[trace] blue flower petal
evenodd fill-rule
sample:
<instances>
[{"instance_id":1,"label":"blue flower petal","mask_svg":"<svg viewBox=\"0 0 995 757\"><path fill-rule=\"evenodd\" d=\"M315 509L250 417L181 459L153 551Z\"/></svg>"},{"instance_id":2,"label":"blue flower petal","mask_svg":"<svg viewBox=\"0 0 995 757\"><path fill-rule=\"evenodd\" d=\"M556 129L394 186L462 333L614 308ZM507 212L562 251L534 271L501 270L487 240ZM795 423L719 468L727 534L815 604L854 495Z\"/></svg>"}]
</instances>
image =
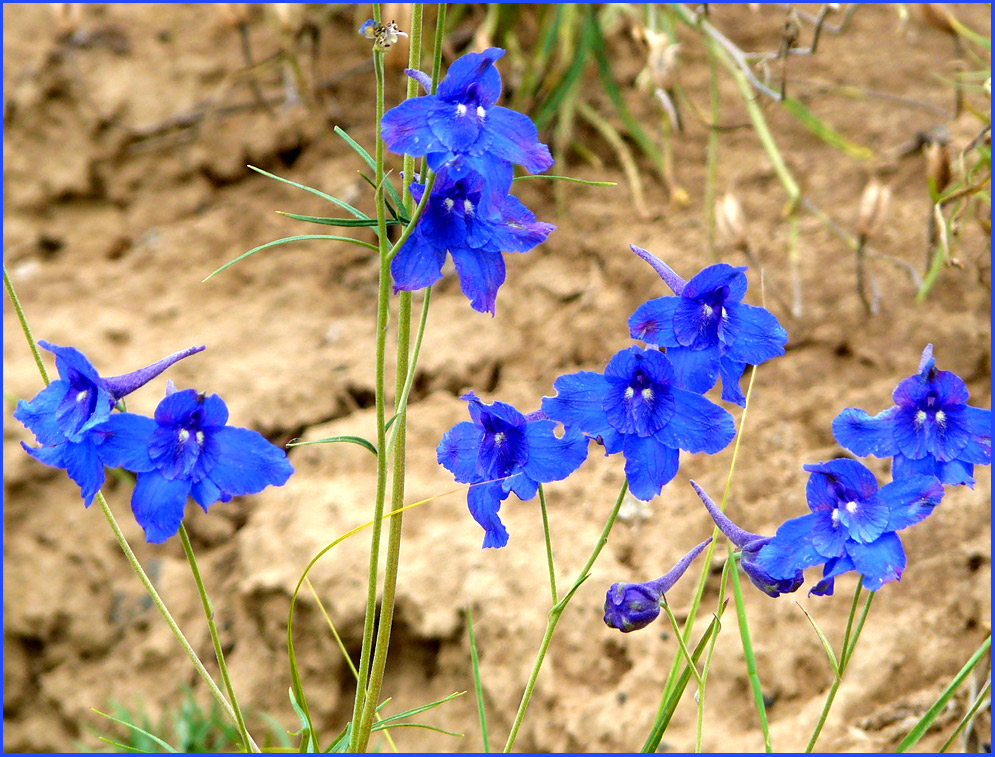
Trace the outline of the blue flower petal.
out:
<instances>
[{"instance_id":1,"label":"blue flower petal","mask_svg":"<svg viewBox=\"0 0 995 757\"><path fill-rule=\"evenodd\" d=\"M201 405L200 397L194 389L185 389L168 394L157 406L154 416L156 421L161 425L175 425L187 422L192 414L196 412Z\"/></svg>"},{"instance_id":2,"label":"blue flower petal","mask_svg":"<svg viewBox=\"0 0 995 757\"><path fill-rule=\"evenodd\" d=\"M895 422L894 435L897 451L907 457L914 459L919 459L929 454L929 447L933 446L928 439L925 419L920 420L919 411L914 407L899 405L899 409L895 416Z\"/></svg>"},{"instance_id":3,"label":"blue flower petal","mask_svg":"<svg viewBox=\"0 0 995 757\"><path fill-rule=\"evenodd\" d=\"M101 379L96 369L83 353L75 348L55 345L43 340L38 340L37 344L48 351L56 355L56 364L60 377L64 380L69 379L71 372L74 371L80 374L91 383L100 384Z\"/></svg>"},{"instance_id":4,"label":"blue flower petal","mask_svg":"<svg viewBox=\"0 0 995 757\"><path fill-rule=\"evenodd\" d=\"M432 80L429 75L419 70L407 68L404 71L405 75L419 83L424 90L426 94L430 94L432 87ZM418 198L414 201L418 202Z\"/></svg>"},{"instance_id":5,"label":"blue flower petal","mask_svg":"<svg viewBox=\"0 0 995 757\"><path fill-rule=\"evenodd\" d=\"M438 142L457 155L474 149L481 152L489 143L489 134L482 132L483 120L479 115L478 107L483 108L474 104L450 102L433 98L435 102L427 115L430 128Z\"/></svg>"},{"instance_id":6,"label":"blue flower petal","mask_svg":"<svg viewBox=\"0 0 995 757\"><path fill-rule=\"evenodd\" d=\"M815 549L813 542L813 534L817 521L817 516L809 514L786 521L780 525L774 537L758 551L755 561L767 574L776 579L782 580L793 579L800 570L822 563L826 558Z\"/></svg>"},{"instance_id":7,"label":"blue flower petal","mask_svg":"<svg viewBox=\"0 0 995 757\"><path fill-rule=\"evenodd\" d=\"M168 480L154 471L138 474L132 498L132 510L138 524L143 528L147 541L151 543L162 543L177 532L183 517L187 499L191 486L188 480Z\"/></svg>"},{"instance_id":8,"label":"blue flower petal","mask_svg":"<svg viewBox=\"0 0 995 757\"><path fill-rule=\"evenodd\" d=\"M667 424L655 433L655 437L668 446L675 447L694 453L701 452L712 454L725 448L736 435L735 423L731 415L725 410L699 395L679 388L673 388L672 393L674 400L674 411Z\"/></svg>"},{"instance_id":9,"label":"blue flower petal","mask_svg":"<svg viewBox=\"0 0 995 757\"><path fill-rule=\"evenodd\" d=\"M686 347L668 347L666 355L674 367L676 385L697 394L703 394L709 391L715 384L719 375L720 363L718 351L711 349L694 350Z\"/></svg>"},{"instance_id":10,"label":"blue flower petal","mask_svg":"<svg viewBox=\"0 0 995 757\"><path fill-rule=\"evenodd\" d=\"M552 166L554 161L547 146L539 141L536 127L528 116L500 106L493 106L488 109L483 120L484 128L491 138L487 149L490 157L524 166L529 172L534 174L543 172Z\"/></svg>"},{"instance_id":11,"label":"blue flower petal","mask_svg":"<svg viewBox=\"0 0 995 757\"><path fill-rule=\"evenodd\" d=\"M840 521L852 539L865 544L873 541L886 531L890 515L888 503L882 500L879 492L864 500L851 500L840 505L839 514Z\"/></svg>"},{"instance_id":12,"label":"blue flower petal","mask_svg":"<svg viewBox=\"0 0 995 757\"><path fill-rule=\"evenodd\" d=\"M197 434L179 425L158 425L152 432L147 446L148 454L156 470L167 479L171 480L190 477L201 453L201 447Z\"/></svg>"},{"instance_id":13,"label":"blue flower petal","mask_svg":"<svg viewBox=\"0 0 995 757\"><path fill-rule=\"evenodd\" d=\"M394 292L405 291L413 291L431 286L442 277L442 269L446 256L446 249L437 247L419 233L417 228L392 259L390 267L394 285Z\"/></svg>"},{"instance_id":14,"label":"blue flower petal","mask_svg":"<svg viewBox=\"0 0 995 757\"><path fill-rule=\"evenodd\" d=\"M489 313L493 316L495 311L497 291L505 279L506 273L504 259L499 251L463 249L452 249L451 252L459 278L462 291L470 299L472 308L479 312Z\"/></svg>"},{"instance_id":15,"label":"blue flower petal","mask_svg":"<svg viewBox=\"0 0 995 757\"><path fill-rule=\"evenodd\" d=\"M897 444L895 440L897 424L900 420L900 408L892 407L872 417L863 410L852 408L845 409L833 420L832 427L835 439L844 448L861 457L872 455L876 457L890 457L897 453Z\"/></svg>"},{"instance_id":16,"label":"blue flower petal","mask_svg":"<svg viewBox=\"0 0 995 757\"><path fill-rule=\"evenodd\" d=\"M212 434L218 445L218 460L208 475L211 480L224 494L238 496L260 492L269 485L282 486L294 471L283 450L272 444L257 432L245 428L226 426Z\"/></svg>"},{"instance_id":17,"label":"blue flower petal","mask_svg":"<svg viewBox=\"0 0 995 757\"><path fill-rule=\"evenodd\" d=\"M97 455L97 443L92 437L86 437L80 442L66 441L53 446L31 448L22 442L22 446L28 454L44 464L65 469L72 480L79 485L85 506L89 507L94 497L105 481L104 468Z\"/></svg>"},{"instance_id":18,"label":"blue flower petal","mask_svg":"<svg viewBox=\"0 0 995 757\"><path fill-rule=\"evenodd\" d=\"M710 304L682 296L679 301L675 311L674 324L674 331L678 345L697 350L716 348L719 342L717 329L718 321Z\"/></svg>"},{"instance_id":19,"label":"blue flower petal","mask_svg":"<svg viewBox=\"0 0 995 757\"><path fill-rule=\"evenodd\" d=\"M784 346L788 340L788 335L775 316L763 308L735 302L727 302L725 306L731 320L737 321L738 329L732 342L725 354L726 358L751 365L758 365L774 357L783 355L785 351Z\"/></svg>"},{"instance_id":20,"label":"blue flower petal","mask_svg":"<svg viewBox=\"0 0 995 757\"><path fill-rule=\"evenodd\" d=\"M430 126L430 117L444 108L448 112L453 106L441 102L436 96L425 96L405 100L385 113L381 120L382 137L386 145L392 152L420 157L430 152L448 149L436 135Z\"/></svg>"},{"instance_id":21,"label":"blue flower petal","mask_svg":"<svg viewBox=\"0 0 995 757\"><path fill-rule=\"evenodd\" d=\"M847 551L853 562L855 568L863 577L863 585L867 590L876 591L888 582L900 579L906 563L906 557L903 546L897 534L889 531L870 544L851 542L847 543Z\"/></svg>"},{"instance_id":22,"label":"blue flower petal","mask_svg":"<svg viewBox=\"0 0 995 757\"><path fill-rule=\"evenodd\" d=\"M56 409L62 401L69 389L69 383L60 379L52 382L42 390L30 401L19 401L13 413L14 418L18 420L34 434L38 442L43 445L53 445L65 441L66 436L59 427L55 414Z\"/></svg>"},{"instance_id":23,"label":"blue flower petal","mask_svg":"<svg viewBox=\"0 0 995 757\"><path fill-rule=\"evenodd\" d=\"M848 538L848 531L832 517L838 512L834 510L828 513L813 513L815 523L812 532L812 542L817 552L825 558L838 557L844 554L845 544Z\"/></svg>"},{"instance_id":24,"label":"blue flower petal","mask_svg":"<svg viewBox=\"0 0 995 757\"><path fill-rule=\"evenodd\" d=\"M723 301L727 303L741 301L747 290L746 267L734 267L724 263L720 263L708 267L704 269L689 280L682 292L682 297L695 299L720 294L723 288L729 288Z\"/></svg>"},{"instance_id":25,"label":"blue flower petal","mask_svg":"<svg viewBox=\"0 0 995 757\"><path fill-rule=\"evenodd\" d=\"M520 472L506 479L502 485L503 491L515 493L518 498L523 501L528 501L533 499L537 495L539 483L525 474Z\"/></svg>"},{"instance_id":26,"label":"blue flower petal","mask_svg":"<svg viewBox=\"0 0 995 757\"><path fill-rule=\"evenodd\" d=\"M222 498L222 493L218 487L209 478L203 478L191 485L190 496L207 512L208 506Z\"/></svg>"},{"instance_id":27,"label":"blue flower petal","mask_svg":"<svg viewBox=\"0 0 995 757\"><path fill-rule=\"evenodd\" d=\"M878 490L877 479L871 471L858 461L846 458L838 458L830 461L804 465L803 469L810 473L827 477L831 486L835 485L837 489L837 498L842 501L870 499Z\"/></svg>"},{"instance_id":28,"label":"blue flower petal","mask_svg":"<svg viewBox=\"0 0 995 757\"><path fill-rule=\"evenodd\" d=\"M885 531L897 531L913 525L925 519L942 500L944 493L943 485L935 478L926 476L913 475L890 482L881 488L879 496L889 509L889 518Z\"/></svg>"},{"instance_id":29,"label":"blue flower petal","mask_svg":"<svg viewBox=\"0 0 995 757\"><path fill-rule=\"evenodd\" d=\"M638 307L628 321L631 337L655 345L665 346L669 348L679 346L674 329L674 320L681 297L662 297L650 300Z\"/></svg>"},{"instance_id":30,"label":"blue flower petal","mask_svg":"<svg viewBox=\"0 0 995 757\"><path fill-rule=\"evenodd\" d=\"M665 384L645 383L636 374L626 381L620 381L615 375L609 378L610 387L605 397L603 406L609 423L618 432L624 434L636 434L643 437L648 437L666 426L670 421L674 413L675 403L671 387Z\"/></svg>"},{"instance_id":31,"label":"blue flower petal","mask_svg":"<svg viewBox=\"0 0 995 757\"><path fill-rule=\"evenodd\" d=\"M550 418L561 423L568 428L575 427L594 437L605 434L612 430L608 422L603 406L610 385L602 374L589 371L559 376L554 383L554 388L557 392L556 397L543 397L541 405L543 412Z\"/></svg>"},{"instance_id":32,"label":"blue flower petal","mask_svg":"<svg viewBox=\"0 0 995 757\"><path fill-rule=\"evenodd\" d=\"M476 424L464 421L457 424L444 435L437 449L437 461L454 475L456 481L460 483L475 483L482 479L477 470L477 457L483 435L482 430Z\"/></svg>"},{"instance_id":33,"label":"blue flower petal","mask_svg":"<svg viewBox=\"0 0 995 757\"><path fill-rule=\"evenodd\" d=\"M536 221L536 216L515 197L508 194L504 199L500 208L502 223L496 224L493 229L493 244L499 249L505 252L527 252L542 243L556 227L550 224Z\"/></svg>"},{"instance_id":34,"label":"blue flower petal","mask_svg":"<svg viewBox=\"0 0 995 757\"><path fill-rule=\"evenodd\" d=\"M722 400L745 407L746 403L746 398L740 387L740 380L747 364L731 360L726 357L720 357L720 374L722 381L722 389L721 396Z\"/></svg>"},{"instance_id":35,"label":"blue flower petal","mask_svg":"<svg viewBox=\"0 0 995 757\"><path fill-rule=\"evenodd\" d=\"M201 424L203 428L208 428L225 426L228 420L229 416L228 408L222 399L216 394L206 395L203 401L202 406L203 415Z\"/></svg>"},{"instance_id":36,"label":"blue flower petal","mask_svg":"<svg viewBox=\"0 0 995 757\"><path fill-rule=\"evenodd\" d=\"M604 377L613 383L618 382L627 383L631 381L636 374L642 372L653 384L673 384L675 380L674 370L668 358L662 353L657 350L642 348L638 346L633 346L616 353L606 366Z\"/></svg>"},{"instance_id":37,"label":"blue flower petal","mask_svg":"<svg viewBox=\"0 0 995 757\"><path fill-rule=\"evenodd\" d=\"M989 465L991 461L991 410L966 406L964 406L963 422L969 434L969 440L960 454L959 459L968 463Z\"/></svg>"},{"instance_id":38,"label":"blue flower petal","mask_svg":"<svg viewBox=\"0 0 995 757\"><path fill-rule=\"evenodd\" d=\"M855 570L853 562L849 555L844 555L843 557L830 559L824 566L823 577L808 593L810 597L812 595L827 596L832 596L834 592L835 577L851 571Z\"/></svg>"},{"instance_id":39,"label":"blue flower petal","mask_svg":"<svg viewBox=\"0 0 995 757\"><path fill-rule=\"evenodd\" d=\"M660 442L655 437L641 437L634 435L628 435L623 438L623 452L625 459L625 471L630 490L637 499L647 501L658 495L664 485L675 477L679 464L679 451Z\"/></svg>"},{"instance_id":40,"label":"blue flower petal","mask_svg":"<svg viewBox=\"0 0 995 757\"><path fill-rule=\"evenodd\" d=\"M959 460L944 462L936 461L936 476L941 483L955 486L966 485L973 490L975 481L973 475L974 465Z\"/></svg>"},{"instance_id":41,"label":"blue flower petal","mask_svg":"<svg viewBox=\"0 0 995 757\"><path fill-rule=\"evenodd\" d=\"M509 535L498 514L500 509L502 500L507 496L502 490L500 482L492 482L470 486L468 491L467 502L470 513L474 519L485 531L482 548L498 548L503 547L507 544Z\"/></svg>"},{"instance_id":42,"label":"blue flower petal","mask_svg":"<svg viewBox=\"0 0 995 757\"><path fill-rule=\"evenodd\" d=\"M505 54L503 49L493 47L479 53L473 52L465 54L453 62L448 69L446 75L440 83L437 92L439 98L453 102L463 101L469 97L473 98L473 103L488 106L497 101L501 91L501 80L499 72L493 64ZM471 86L475 87L473 92L468 92Z\"/></svg>"},{"instance_id":43,"label":"blue flower petal","mask_svg":"<svg viewBox=\"0 0 995 757\"><path fill-rule=\"evenodd\" d=\"M154 466L149 454L149 445L158 424L152 419L132 413L115 413L96 430L107 437L97 451L103 463L109 467L122 467L134 473L143 473L153 470Z\"/></svg>"},{"instance_id":44,"label":"blue flower petal","mask_svg":"<svg viewBox=\"0 0 995 757\"><path fill-rule=\"evenodd\" d=\"M561 438L557 438L554 433L556 425L553 421L541 420L528 423L525 430L528 447L528 459L523 468L524 473L533 480L544 483L566 479L587 459L589 443L588 439L577 428L567 429Z\"/></svg>"}]
</instances>

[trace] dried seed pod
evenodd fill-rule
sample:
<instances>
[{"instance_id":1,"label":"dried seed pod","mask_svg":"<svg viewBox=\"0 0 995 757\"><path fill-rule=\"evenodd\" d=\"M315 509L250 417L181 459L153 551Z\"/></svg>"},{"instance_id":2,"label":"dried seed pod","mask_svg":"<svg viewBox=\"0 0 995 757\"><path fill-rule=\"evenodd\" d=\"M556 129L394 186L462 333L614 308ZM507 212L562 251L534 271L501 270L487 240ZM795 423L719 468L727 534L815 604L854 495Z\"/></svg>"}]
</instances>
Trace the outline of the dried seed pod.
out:
<instances>
[{"instance_id":1,"label":"dried seed pod","mask_svg":"<svg viewBox=\"0 0 995 757\"><path fill-rule=\"evenodd\" d=\"M881 224L883 218L887 212L891 194L890 188L883 184L876 178L872 177L865 187L860 201L857 226L858 234L865 239L871 236Z\"/></svg>"},{"instance_id":2,"label":"dried seed pod","mask_svg":"<svg viewBox=\"0 0 995 757\"><path fill-rule=\"evenodd\" d=\"M951 171L949 151L946 143L939 141L930 141L924 148L926 163L926 174L933 191L940 193L949 185L951 177Z\"/></svg>"},{"instance_id":3,"label":"dried seed pod","mask_svg":"<svg viewBox=\"0 0 995 757\"><path fill-rule=\"evenodd\" d=\"M737 249L743 249L747 247L745 220L741 205L736 196L731 193L727 193L717 202L716 219L720 235L733 247Z\"/></svg>"}]
</instances>

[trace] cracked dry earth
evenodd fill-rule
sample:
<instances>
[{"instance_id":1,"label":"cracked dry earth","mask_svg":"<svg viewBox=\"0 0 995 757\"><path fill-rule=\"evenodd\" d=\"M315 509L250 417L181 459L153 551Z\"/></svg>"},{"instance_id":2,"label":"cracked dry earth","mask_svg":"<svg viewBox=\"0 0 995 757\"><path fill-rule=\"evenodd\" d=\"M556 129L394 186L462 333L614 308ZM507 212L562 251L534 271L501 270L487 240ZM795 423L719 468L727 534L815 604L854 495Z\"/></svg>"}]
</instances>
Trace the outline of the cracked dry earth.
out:
<instances>
[{"instance_id":1,"label":"cracked dry earth","mask_svg":"<svg viewBox=\"0 0 995 757\"><path fill-rule=\"evenodd\" d=\"M378 263L365 249L319 241L267 250L202 284L217 266L271 239L314 231L273 212L328 214L327 203L245 169L250 163L371 209L355 155L331 131L339 124L363 144L372 145L372 75L357 27L364 9L307 9L321 30L312 77L324 85L314 106L284 105L278 67L258 74L273 113L254 107L234 31L204 6L87 7L76 46L58 43L47 6L4 6L4 259L37 337L79 347L106 373L122 373L194 343L209 349L170 370L173 381L223 395L235 423L257 429L277 444L342 434L373 436L373 321ZM706 129L690 118L675 146L675 171L691 202L673 205L644 164L650 218L639 217L614 154L592 131L577 131L604 167L571 156L556 172L619 182L613 189L567 186L565 211L558 214L551 184L522 182L519 196L539 217L559 225L546 244L527 255L511 256L495 319L470 311L451 269L436 290L411 399L407 501L433 500L405 516L402 566L386 694L392 713L472 687L465 609L473 611L489 723L497 741L506 735L545 625L546 569L537 503L505 502L510 546L483 552L462 491L434 460L442 432L465 417L464 390L532 410L562 372L599 369L628 342L626 318L643 300L664 294L661 281L627 250L630 242L651 250L687 276L708 264L701 210ZM204 688L143 593L97 508L86 511L65 475L29 459L19 448L28 433L10 417L14 400L35 395L41 384L8 300L4 299L4 747L9 750L66 750L98 744L89 733L109 699L143 702L152 714L175 706L185 685L207 702ZM965 221L957 249L962 268L946 270L923 306L902 270L879 260L872 263L882 296L881 314L867 318L855 293L853 254L817 220L801 215L798 248L804 312L798 319L773 306L791 336L786 355L758 369L727 510L738 523L763 534L804 510L805 463L838 456L829 423L843 406L883 410L897 381L914 372L922 347L932 341L940 366L964 377L976 406L990 407L989 250L976 224ZM687 480L720 497L732 458L732 447L713 457L685 455L678 477L645 507L628 507L603 554L561 621L517 745L522 750L631 750L640 746L677 645L663 624L624 637L601 622L604 591L612 581L656 578L712 529ZM952 489L928 521L902 535L910 561L902 580L881 590L819 746L838 751L892 750L990 631L990 468L981 468L975 489ZM189 514L187 521L213 598L235 686L245 706L292 727L285 627L289 596L305 564L326 543L368 519L375 490L372 457L356 445L314 445L290 451L297 473L285 487ZM888 155L919 131L946 122L956 154L980 128L969 113L949 123L950 89L925 71L949 71L950 40L914 20L900 30L893 8L866 7L854 16L850 32L825 39L819 55L792 63L798 80L846 83L927 103L927 108L827 94L799 85L811 108L849 138ZM855 581L848 575L833 598L746 596L775 750L800 750L816 720L832 675L798 601L838 645ZM722 134L718 188L738 193L771 287L790 290L783 191L752 130L736 129ZM584 564L620 485L621 463L593 451L580 473L548 490L552 535L562 582ZM765 109L776 139L806 194L852 232L868 167L834 152L773 104ZM717 644L707 688L704 750L762 750L740 644L731 614ZM312 596L304 595L295 622L296 649L311 707L326 733L339 729L351 712L352 678ZM136 552L203 660L212 659L211 644L179 544L147 545L129 514L127 489L110 478L105 492ZM336 547L312 572L313 586L352 655L359 651L368 542L360 535ZM874 249L920 267L928 199L921 155L895 160L888 174L893 202ZM425 723L466 734L461 740L412 728L395 733L401 749L479 750L476 706L471 693L423 716ZM715 7L713 21L745 49L775 48L781 12ZM615 33L610 54L634 111L649 126L661 116L631 85L645 54L625 33ZM689 40L682 52L684 87L697 102L707 102L707 68L701 48ZM664 739L671 750L693 749L695 708L689 695ZM259 61L278 50L277 27L256 7L248 27ZM921 745L937 749L965 711L962 691ZM743 123L747 115L730 81L723 79L724 118ZM132 410L152 412L164 379L128 398ZM713 611L723 547L710 567L704 609ZM668 599L683 619L694 580L677 585ZM988 8L961 8L975 28L989 28ZM390 70L390 103L401 95L403 76ZM751 273L750 303L760 303L758 279ZM593 106L608 115L607 97L593 93ZM728 262L746 263L734 250L721 250ZM887 465L869 462L883 480Z\"/></svg>"}]
</instances>

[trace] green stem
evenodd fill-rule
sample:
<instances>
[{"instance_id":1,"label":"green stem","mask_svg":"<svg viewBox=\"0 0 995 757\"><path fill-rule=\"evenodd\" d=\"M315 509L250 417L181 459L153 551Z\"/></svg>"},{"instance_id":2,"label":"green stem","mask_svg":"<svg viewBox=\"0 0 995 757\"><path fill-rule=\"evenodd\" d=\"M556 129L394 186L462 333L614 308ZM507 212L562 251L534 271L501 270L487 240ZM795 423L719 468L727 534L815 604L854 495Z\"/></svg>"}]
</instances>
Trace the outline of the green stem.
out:
<instances>
[{"instance_id":1,"label":"green stem","mask_svg":"<svg viewBox=\"0 0 995 757\"><path fill-rule=\"evenodd\" d=\"M558 601L553 553L552 548L547 508L543 486L540 482L538 486L538 490L545 542L551 593L552 602L555 606Z\"/></svg>"},{"instance_id":2,"label":"green stem","mask_svg":"<svg viewBox=\"0 0 995 757\"><path fill-rule=\"evenodd\" d=\"M390 275L386 229L386 212L384 196L384 147L381 137L381 122L384 112L384 51L373 49L373 56L376 86L375 159L375 195L380 263L376 333L375 404L377 435L377 478L368 572L367 595L356 692L350 736L349 752L357 752L366 748L359 744L360 726L366 702L377 602L377 579L383 518L386 496L388 454L386 450L385 361L389 311ZM379 3L373 3L374 21L381 24L381 7Z\"/></svg>"},{"instance_id":3,"label":"green stem","mask_svg":"<svg viewBox=\"0 0 995 757\"><path fill-rule=\"evenodd\" d=\"M664 595L661 603L673 628L681 654L694 678L698 688L696 700L697 700L698 726L696 730L696 738L695 753L701 753L701 724L703 717L704 695L704 681L701 674L698 670L684 639L679 624Z\"/></svg>"},{"instance_id":4,"label":"green stem","mask_svg":"<svg viewBox=\"0 0 995 757\"><path fill-rule=\"evenodd\" d=\"M193 549L185 526L181 523L179 529L180 540L189 563L203 607L208 624L220 672L234 713L236 724L246 751L252 751L250 746L251 742L230 679L214 617L214 607L207 594Z\"/></svg>"},{"instance_id":5,"label":"green stem","mask_svg":"<svg viewBox=\"0 0 995 757\"><path fill-rule=\"evenodd\" d=\"M596 545L574 583L560 601L551 608L548 614L547 624L534 665L524 691L522 699L503 751L510 754L527 709L542 665L558 621L570 600L587 578L592 567L606 544L611 531L628 488L627 480L623 485Z\"/></svg>"},{"instance_id":6,"label":"green stem","mask_svg":"<svg viewBox=\"0 0 995 757\"><path fill-rule=\"evenodd\" d=\"M766 707L759 678L749 629L738 571L735 565L735 558L730 554L729 561L733 563L732 576L732 581L744 657L764 740L765 752L771 753L772 749L766 713Z\"/></svg>"},{"instance_id":7,"label":"green stem","mask_svg":"<svg viewBox=\"0 0 995 757\"><path fill-rule=\"evenodd\" d=\"M392 628L403 524L401 510L404 504L406 439L406 405L409 373L413 375L413 365L409 369L412 297L411 292L402 292L399 297L394 420L392 427L390 448L380 447L383 457L392 456L391 515L389 520L386 563L379 621L365 700L358 723L354 728L355 751L366 751L383 683ZM424 3L414 3L412 9L408 68L420 68ZM415 167L415 158L405 154L403 162L402 202L411 219L406 231L408 235L418 221L413 209L414 204L410 189ZM417 82L408 78L406 97L410 99L418 95ZM377 133L377 169L382 172L383 142ZM382 109L383 72L382 67L378 73L378 95ZM427 185L419 211L424 207L432 188ZM427 310L427 303L423 308L421 325L424 326ZM400 249L400 239L394 249Z\"/></svg>"},{"instance_id":8,"label":"green stem","mask_svg":"<svg viewBox=\"0 0 995 757\"><path fill-rule=\"evenodd\" d=\"M700 752L703 730L705 688L714 650L718 637L718 628L710 639L701 674L702 683L699 695L698 717L696 727L696 752ZM735 575L735 566L729 558L724 565L720 580L720 584L717 603L716 617L721 617L726 601L726 590L730 571Z\"/></svg>"},{"instance_id":9,"label":"green stem","mask_svg":"<svg viewBox=\"0 0 995 757\"><path fill-rule=\"evenodd\" d=\"M102 493L98 491L95 500L109 524L124 555L166 623L215 698L230 718L237 723L236 713L210 675L177 624L135 555L119 526ZM36 344L20 303L4 265L3 269L4 285L14 307L24 334L35 359L41 376L46 386L50 383L49 376L40 358ZM248 742L252 750L258 752L258 746L248 736Z\"/></svg>"},{"instance_id":10,"label":"green stem","mask_svg":"<svg viewBox=\"0 0 995 757\"><path fill-rule=\"evenodd\" d=\"M858 598L860 594L861 584L858 584L848 619L839 661L839 675L835 677L829 692L818 722L805 750L806 754L812 752L827 719L836 695L842 683L844 673L858 641L876 592L869 592L861 615L854 629L853 621L858 603ZM853 629L852 638L850 638L851 627Z\"/></svg>"}]
</instances>

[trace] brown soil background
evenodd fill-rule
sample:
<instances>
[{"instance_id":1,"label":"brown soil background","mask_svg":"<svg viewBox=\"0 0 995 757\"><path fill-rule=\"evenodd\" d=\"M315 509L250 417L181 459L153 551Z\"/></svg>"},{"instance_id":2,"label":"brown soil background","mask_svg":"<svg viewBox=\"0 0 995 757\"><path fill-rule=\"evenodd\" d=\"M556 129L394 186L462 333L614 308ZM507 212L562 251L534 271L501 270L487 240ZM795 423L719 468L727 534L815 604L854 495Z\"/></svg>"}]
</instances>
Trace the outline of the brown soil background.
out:
<instances>
[{"instance_id":1,"label":"brown soil background","mask_svg":"<svg viewBox=\"0 0 995 757\"><path fill-rule=\"evenodd\" d=\"M209 349L169 371L174 382L223 395L235 424L256 428L276 443L341 434L373 435L373 332L377 262L354 246L317 242L268 250L203 284L214 268L264 241L301 233L328 233L279 216L275 210L328 215L327 203L245 169L249 162L373 210L354 155L331 131L336 123L372 147L373 83L366 43L354 33L367 8L307 8L320 27L317 78L332 82L319 105L213 112L194 129L170 129L155 139L135 135L212 99L224 105L251 102L235 33L214 9L198 6L94 6L83 12L83 46L59 45L49 6L4 6L4 257L37 338L78 346L107 374L126 372L194 343ZM639 218L613 153L592 131L577 134L606 164L599 170L574 157L554 172L620 182L614 189L568 186L569 212L557 217L550 183L516 183L522 201L559 228L541 248L508 261L495 319L471 311L450 268L437 289L411 403L407 502L439 497L405 516L402 568L386 694L391 713L462 690L471 693L421 717L430 724L467 734L462 740L412 728L395 732L401 749L480 750L464 611L472 608L492 739L502 745L542 635L548 594L538 506L509 499L501 511L512 537L507 549L483 551L462 492L435 462L435 447L444 430L465 417L464 390L533 410L560 373L600 368L629 342L625 320L640 302L666 293L656 275L628 251L629 242L650 249L687 277L708 263L701 210L706 129L686 112L687 132L675 143L676 175L691 197L687 208L672 205L643 162L652 219ZM64 473L31 461L18 446L29 434L10 417L12 398L31 398L41 386L8 299L4 299L4 747L8 750L71 750L103 721L89 709L139 698L153 714L177 705L184 684L209 697L136 581L97 507L86 511ZM940 366L965 377L975 406L990 407L989 245L974 222L965 222L956 253L964 267L945 271L927 303L916 307L908 278L890 264L871 262L883 294L881 315L867 319L855 293L853 254L810 215L801 216L800 244L805 313L797 320L773 306L791 335L786 355L759 368L728 509L745 528L764 533L805 510L803 463L837 457L830 421L844 406L883 410L897 381L914 372L923 345L933 342ZM720 498L733 447L715 456L685 456L677 477L639 518L618 523L603 554L561 621L516 747L523 750L633 750L641 745L677 646L664 621L625 636L601 623L604 591L612 581L655 579L712 529L687 479ZM976 489L953 489L928 521L902 534L909 562L902 580L881 590L819 747L839 751L892 750L990 631L990 468L979 468ZM370 454L350 445L318 445L290 452L297 473L286 486L186 517L217 612L236 690L245 706L294 728L284 636L289 594L312 554L370 516L375 479ZM915 15L902 27L894 7L862 7L844 36L825 35L817 57L792 60L792 77L881 91L929 103L934 111L883 100L812 95L809 106L847 137L887 155L951 109L952 44ZM803 749L832 676L798 600L838 646L855 580L847 575L833 598L768 598L746 586L750 622L776 750ZM737 191L772 285L788 292L786 198L752 130L723 132L718 187ZM621 481L622 462L593 450L588 461L567 483L549 487L550 518L561 583L568 585L592 548ZM777 106L764 104L775 136L806 194L852 232L868 167L825 146ZM762 750L734 616L730 610L713 659L706 696L705 751ZM309 701L326 734L339 729L352 711L351 677L312 597L304 595L294 629ZM210 640L178 541L148 546L129 513L129 490L109 479L105 492L127 536L203 660L213 660ZM360 645L368 541L364 534L337 547L311 574L315 587L353 655ZM921 267L928 197L920 154L894 162L888 177L895 197L874 248ZM714 22L747 50L776 49L783 11L715 6ZM630 86L645 60L638 44L622 31L613 35L611 57L633 110L651 130L661 117L652 100ZM703 49L690 40L682 51L682 81L697 103L708 103ZM249 28L258 61L279 49L276 23L255 6ZM664 741L674 751L693 749L695 706L688 695ZM920 746L936 750L965 711L962 691ZM731 81L722 75L723 122L747 120ZM164 388L164 377L129 398L130 409L151 413ZM967 115L948 125L956 155L981 128ZM723 546L717 554L702 611L714 610ZM675 587L669 600L681 616L693 589L694 577ZM990 28L987 5L957 11L978 30ZM280 98L279 70L259 74L265 95ZM402 74L392 70L389 103L402 95ZM758 279L752 271L748 301L759 303ZM868 465L884 480L887 464L872 459ZM593 103L608 114L607 98L596 92Z\"/></svg>"}]
</instances>

